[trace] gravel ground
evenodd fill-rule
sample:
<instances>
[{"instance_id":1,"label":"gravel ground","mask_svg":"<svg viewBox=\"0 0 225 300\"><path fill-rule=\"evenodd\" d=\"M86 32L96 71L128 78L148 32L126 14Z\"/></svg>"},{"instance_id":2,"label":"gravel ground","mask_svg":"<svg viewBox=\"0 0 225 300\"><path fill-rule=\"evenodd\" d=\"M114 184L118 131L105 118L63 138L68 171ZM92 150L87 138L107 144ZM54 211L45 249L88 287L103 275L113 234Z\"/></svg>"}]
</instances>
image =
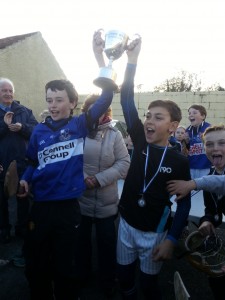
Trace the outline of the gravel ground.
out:
<instances>
[{"instance_id":1,"label":"gravel ground","mask_svg":"<svg viewBox=\"0 0 225 300\"><path fill-rule=\"evenodd\" d=\"M163 300L175 300L173 281L174 272L178 270L191 297L191 300L212 300L214 299L211 292L206 275L193 268L184 258L177 259L175 255L172 260L165 262L160 273L159 279L161 288L163 295ZM11 262L4 266L0 266L0 300L30 300L29 295L29 291L27 281L24 274L24 268L15 267ZM81 300L105 300L97 281L97 273L96 248L94 246L93 265L93 276L87 288L83 292ZM20 238L13 236L11 242L7 244L0 244L0 259L6 259L11 260L16 255L20 253L22 245L22 241ZM11 200L10 202L10 214L11 224L14 224L16 207L15 205L15 201ZM118 291L112 299L113 300L120 300L122 299ZM225 238L224 230L221 230L222 235ZM93 242L95 242L95 235L93 231ZM190 229L195 230L191 223L190 225ZM143 299L140 293L139 300ZM137 286L138 284L138 271L137 273ZM13 229L11 234L14 234Z\"/></svg>"},{"instance_id":2,"label":"gravel ground","mask_svg":"<svg viewBox=\"0 0 225 300\"><path fill-rule=\"evenodd\" d=\"M172 260L165 262L160 273L160 285L165 300L175 300L173 281L174 272L178 270L190 295L192 300L213 300L213 297L209 288L206 275L194 269L184 258L178 259L175 256ZM0 300L30 300L28 286L24 273L24 268L15 267L11 261L8 265L0 267ZM104 298L96 279L97 275L96 274L96 255L94 255L93 262L93 276L87 288L83 291L82 300L100 300ZM8 244L0 244L0 258L10 259L18 253L19 255L22 244L22 240L17 237L13 237L11 242ZM116 300L121 300L119 292L111 299ZM141 295L139 295L139 300L143 299ZM94 234L93 239L94 241ZM138 279L138 272L137 277Z\"/></svg>"}]
</instances>

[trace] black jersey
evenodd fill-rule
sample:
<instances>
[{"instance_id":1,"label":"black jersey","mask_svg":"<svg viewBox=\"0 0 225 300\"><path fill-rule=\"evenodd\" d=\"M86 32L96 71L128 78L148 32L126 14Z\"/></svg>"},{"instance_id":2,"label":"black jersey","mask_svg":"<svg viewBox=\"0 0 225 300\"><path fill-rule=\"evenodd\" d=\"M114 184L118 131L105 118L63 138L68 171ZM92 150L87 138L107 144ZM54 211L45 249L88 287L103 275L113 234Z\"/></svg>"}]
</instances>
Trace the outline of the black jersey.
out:
<instances>
[{"instance_id":1,"label":"black jersey","mask_svg":"<svg viewBox=\"0 0 225 300\"><path fill-rule=\"evenodd\" d=\"M160 164L165 148L154 145L147 144L145 139L143 126L139 120L139 124L136 124L135 129L136 132L132 132L132 139L135 140L132 160L128 174L126 178L119 206L121 215L131 226L144 231L162 232L169 228L170 214L170 210L172 203L170 200L170 196L166 188L168 180L177 179L190 180L189 162L187 158L173 149L172 147L168 147L162 164L158 173L143 195L146 202L144 207L139 207L138 200L142 197L144 181L148 184L156 173ZM147 165L146 179L145 176L145 165L147 157L147 147L149 147L149 155Z\"/></svg>"},{"instance_id":2,"label":"black jersey","mask_svg":"<svg viewBox=\"0 0 225 300\"><path fill-rule=\"evenodd\" d=\"M121 103L129 134L130 134L134 147L131 163L124 185L119 206L120 215L125 219L128 224L137 229L144 231L163 232L169 228L168 234L174 241L178 239L186 222L190 209L190 193L177 204L177 209L173 219L173 223L170 225L171 217L171 205L170 196L167 190L167 181L175 179L179 180L191 180L190 171L188 158L174 150L173 147L168 147L165 154L165 147L160 147L152 144L148 144L145 137L144 128L142 123L138 116L134 101L133 84L133 80L135 72L135 65L128 64L123 85L121 91ZM144 180L146 185L153 180L143 194ZM144 198L145 205L141 206L139 200ZM146 158L147 162L146 177L145 172ZM163 153L165 156L162 161Z\"/></svg>"}]
</instances>

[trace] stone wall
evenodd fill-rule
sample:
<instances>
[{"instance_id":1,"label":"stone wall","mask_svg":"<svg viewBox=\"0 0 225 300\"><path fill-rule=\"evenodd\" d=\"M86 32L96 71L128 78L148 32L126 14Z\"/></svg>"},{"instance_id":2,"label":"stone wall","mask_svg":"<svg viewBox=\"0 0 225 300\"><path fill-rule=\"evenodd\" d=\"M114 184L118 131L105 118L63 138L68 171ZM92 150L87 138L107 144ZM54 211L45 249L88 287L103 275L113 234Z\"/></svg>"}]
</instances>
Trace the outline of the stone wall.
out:
<instances>
[{"instance_id":1,"label":"stone wall","mask_svg":"<svg viewBox=\"0 0 225 300\"><path fill-rule=\"evenodd\" d=\"M147 110L149 103L154 100L161 99L167 99L175 101L180 107L182 111L183 118L180 124L185 126L189 125L188 114L188 109L190 105L194 104L198 104L202 105L206 108L207 112L207 116L206 120L212 124L225 124L225 92L200 92L196 93L188 92L182 93L135 93L135 102L138 109L140 118L144 120L144 116ZM120 94L115 94L112 105L113 113L113 118L119 120L124 121L124 119L120 103ZM32 100L29 104L29 106L33 111L40 121L39 113L40 114L42 110L46 109L45 96L42 92L38 98L39 105L37 106ZM75 114L79 114L81 105L83 104L84 100L87 95L80 95L78 105ZM22 100L25 97L21 97ZM27 105L27 102L24 104Z\"/></svg>"},{"instance_id":2,"label":"stone wall","mask_svg":"<svg viewBox=\"0 0 225 300\"><path fill-rule=\"evenodd\" d=\"M42 37L41 33L37 33L6 48L0 50L0 77L6 77L12 80L15 86L15 99L19 100L24 105L32 109L39 122L41 119L38 115L46 108L45 95L44 87L47 82L54 79L65 79L66 77L63 71L60 67L57 61L47 44ZM174 101L182 108L183 118L180 124L187 126L189 123L187 110L190 105L195 104L201 104L207 109L207 121L213 124L225 123L225 92L202 92L164 93L142 92L135 94L136 105L138 109L140 117L144 119L144 115L150 102L157 99L169 99ZM113 118L124 121L120 103L120 94L115 94L112 105L113 111ZM79 95L79 102L76 113L80 113L80 107L85 99L86 95Z\"/></svg>"},{"instance_id":3,"label":"stone wall","mask_svg":"<svg viewBox=\"0 0 225 300\"><path fill-rule=\"evenodd\" d=\"M159 99L167 99L175 101L180 107L182 111L183 118L181 124L186 126L189 125L188 116L188 109L190 105L194 104L198 104L202 105L206 108L207 112L207 116L206 120L212 124L218 124L223 123L225 126L225 92L184 92L182 93L136 93L135 96L136 107L138 108L140 118L144 118L148 106L151 101ZM124 120L121 108L120 101L120 94L115 94L113 102L113 118L123 121Z\"/></svg>"}]
</instances>

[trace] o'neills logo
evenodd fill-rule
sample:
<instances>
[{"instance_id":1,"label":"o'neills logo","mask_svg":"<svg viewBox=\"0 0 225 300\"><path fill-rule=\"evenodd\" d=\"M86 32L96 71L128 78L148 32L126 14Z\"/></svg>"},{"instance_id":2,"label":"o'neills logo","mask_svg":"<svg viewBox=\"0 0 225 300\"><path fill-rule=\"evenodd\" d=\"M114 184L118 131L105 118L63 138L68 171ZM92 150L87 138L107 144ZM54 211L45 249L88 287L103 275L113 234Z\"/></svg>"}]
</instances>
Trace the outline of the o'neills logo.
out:
<instances>
[{"instance_id":1,"label":"o'neills logo","mask_svg":"<svg viewBox=\"0 0 225 300\"><path fill-rule=\"evenodd\" d=\"M77 155L83 153L83 149L82 151L83 146L82 139L72 141L68 142L63 142L52 145L46 148L38 153L39 162L39 166L38 169L40 169L44 168L46 164L54 163L60 161L67 159L68 159L72 156Z\"/></svg>"}]
</instances>

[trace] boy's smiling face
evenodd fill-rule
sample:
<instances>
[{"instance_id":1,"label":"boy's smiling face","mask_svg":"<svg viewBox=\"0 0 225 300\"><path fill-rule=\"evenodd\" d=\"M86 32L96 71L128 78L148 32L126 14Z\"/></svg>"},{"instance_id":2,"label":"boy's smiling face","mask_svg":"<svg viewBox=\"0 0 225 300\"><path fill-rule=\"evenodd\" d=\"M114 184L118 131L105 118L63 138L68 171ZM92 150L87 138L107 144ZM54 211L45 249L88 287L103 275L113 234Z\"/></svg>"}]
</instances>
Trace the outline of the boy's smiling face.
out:
<instances>
[{"instance_id":1,"label":"boy's smiling face","mask_svg":"<svg viewBox=\"0 0 225 300\"><path fill-rule=\"evenodd\" d=\"M144 123L144 127L146 140L148 143L153 144L160 146L166 146L168 143L168 139L171 134L171 133L175 131L178 125L178 121L171 121L171 117L169 113L165 108L159 106L157 107L153 107L148 110Z\"/></svg>"},{"instance_id":2,"label":"boy's smiling face","mask_svg":"<svg viewBox=\"0 0 225 300\"><path fill-rule=\"evenodd\" d=\"M60 90L53 91L50 89L48 89L46 95L46 100L48 105L48 109L53 120L56 121L63 119L65 119L69 117L72 109L74 109L75 105L75 103L70 102L67 92L65 90L59 91Z\"/></svg>"},{"instance_id":3,"label":"boy's smiling face","mask_svg":"<svg viewBox=\"0 0 225 300\"><path fill-rule=\"evenodd\" d=\"M196 127L200 125L205 119L205 115L201 115L200 111L196 109L192 108L191 107L188 111L189 117L188 115L188 119L189 119L192 126Z\"/></svg>"},{"instance_id":4,"label":"boy's smiling face","mask_svg":"<svg viewBox=\"0 0 225 300\"><path fill-rule=\"evenodd\" d=\"M219 130L217 131L212 131L205 134L204 139L204 143L206 154L208 158L215 167L218 172L223 172L223 171L225 167L225 130Z\"/></svg>"}]
</instances>

